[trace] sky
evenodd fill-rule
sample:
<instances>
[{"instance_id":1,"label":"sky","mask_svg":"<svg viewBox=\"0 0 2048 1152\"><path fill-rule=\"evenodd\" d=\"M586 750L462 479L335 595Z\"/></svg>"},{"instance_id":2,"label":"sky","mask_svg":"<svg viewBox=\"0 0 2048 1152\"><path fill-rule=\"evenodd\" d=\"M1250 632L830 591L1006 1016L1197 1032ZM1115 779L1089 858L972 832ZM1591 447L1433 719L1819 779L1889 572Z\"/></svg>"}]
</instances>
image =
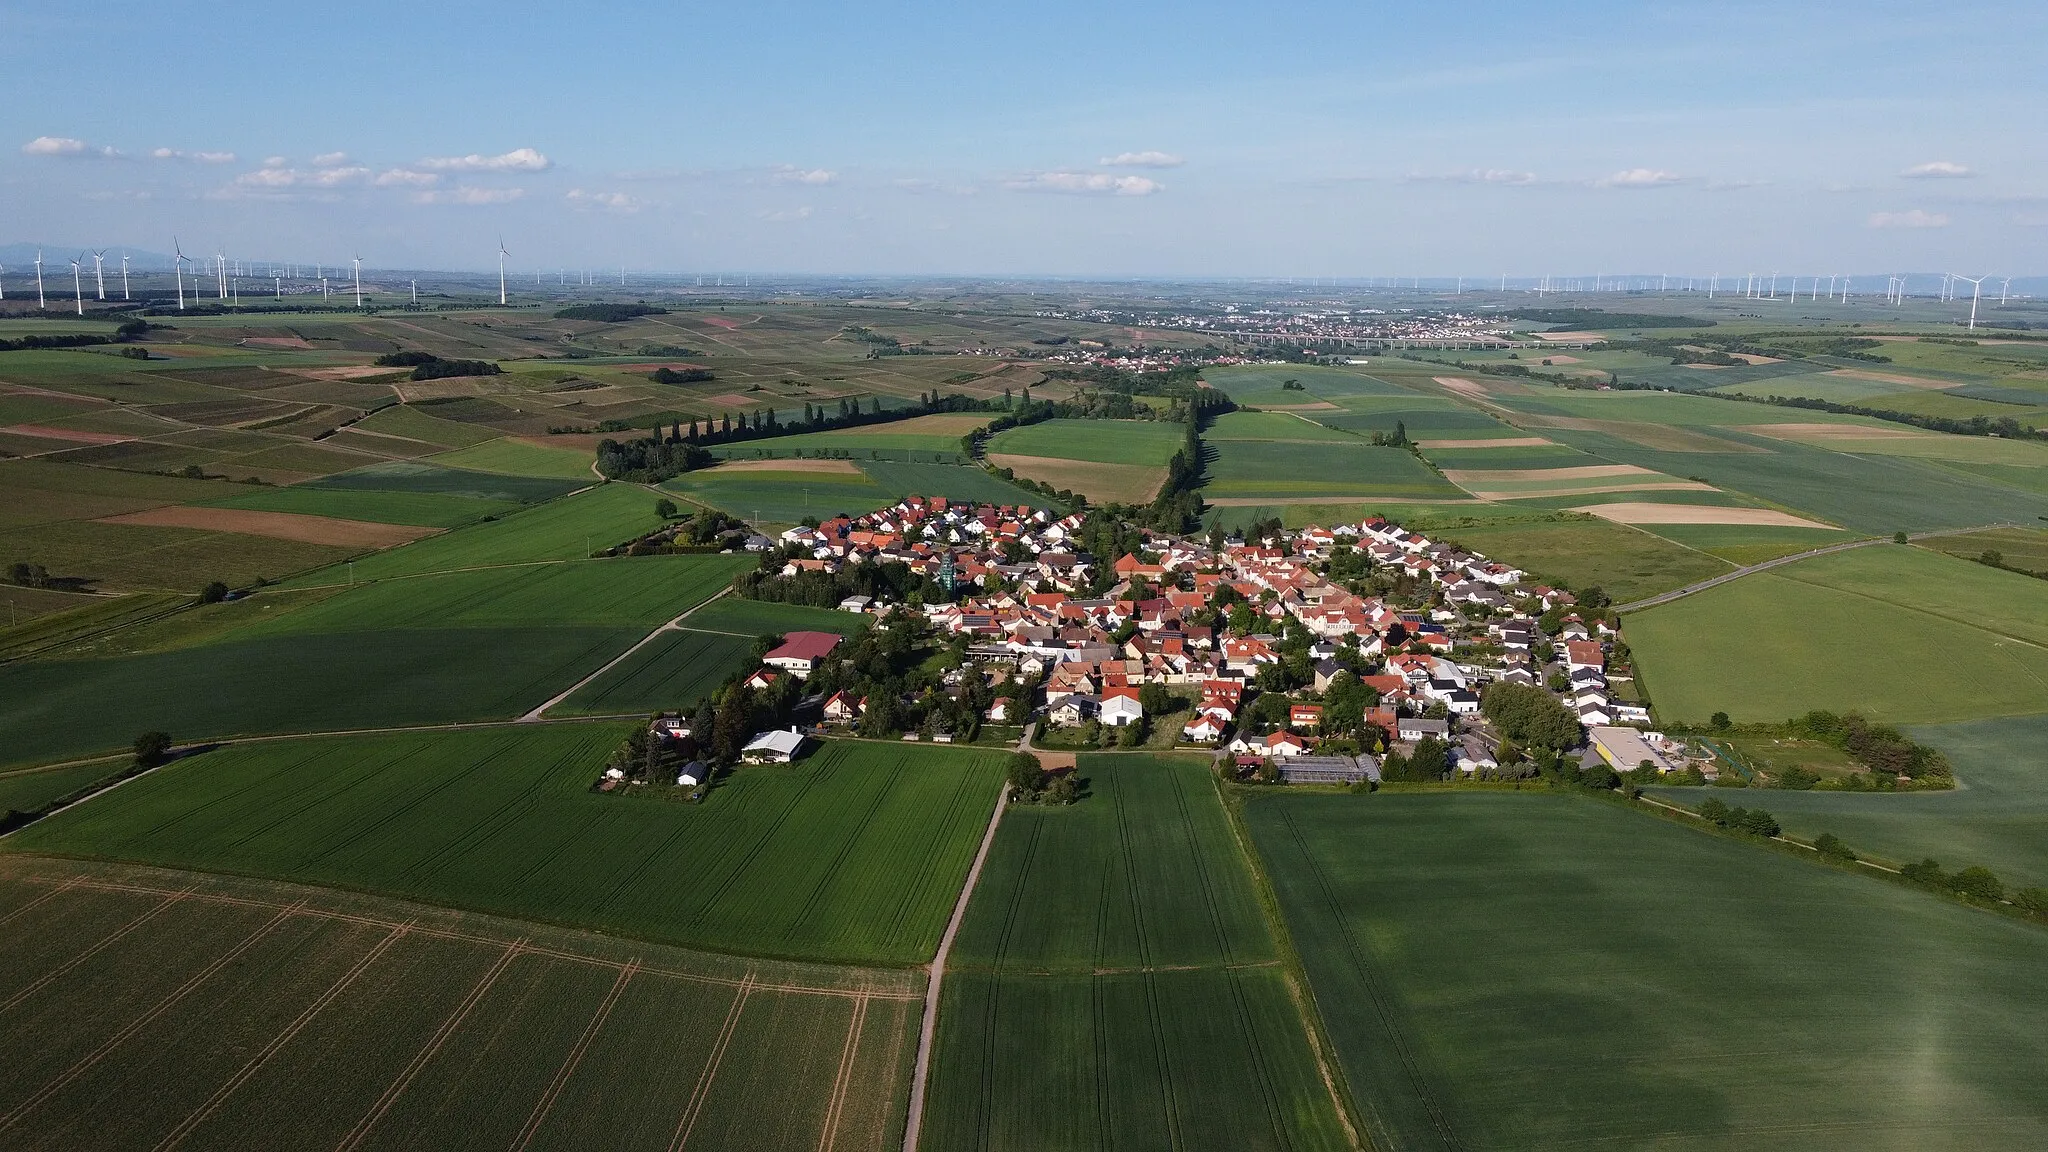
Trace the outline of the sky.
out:
<instances>
[{"instance_id":1,"label":"sky","mask_svg":"<svg viewBox=\"0 0 2048 1152\"><path fill-rule=\"evenodd\" d=\"M0 1L0 243L226 252L255 258L456 270L493 268L501 238L514 271L587 267L691 272L1152 277L1833 273L1930 268L1996 276L2048 273L2048 5L1812 2L1311 3L1109 2L827 4L805 0L657 4L358 0L348 5L190 3L59 5Z\"/></svg>"}]
</instances>

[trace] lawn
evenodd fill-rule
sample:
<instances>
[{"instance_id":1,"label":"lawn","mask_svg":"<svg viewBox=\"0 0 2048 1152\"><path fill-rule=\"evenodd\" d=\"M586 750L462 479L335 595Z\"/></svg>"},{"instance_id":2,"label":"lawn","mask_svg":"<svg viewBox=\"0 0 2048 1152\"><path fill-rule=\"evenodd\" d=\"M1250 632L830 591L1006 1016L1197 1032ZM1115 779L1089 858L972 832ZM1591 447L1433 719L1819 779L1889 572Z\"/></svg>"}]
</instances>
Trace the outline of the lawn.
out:
<instances>
[{"instance_id":1,"label":"lawn","mask_svg":"<svg viewBox=\"0 0 2048 1152\"><path fill-rule=\"evenodd\" d=\"M2048 1059L2048 992L2036 977L2048 960L2048 933L1901 886L1836 870L1580 797L1483 794L1254 797L1246 812L1349 1081L1381 1147L1485 1150L1608 1147L1864 1149L1902 1132L1913 1147L2034 1147L2048 1140L2048 1085L2029 1071Z\"/></svg>"},{"instance_id":2,"label":"lawn","mask_svg":"<svg viewBox=\"0 0 2048 1152\"><path fill-rule=\"evenodd\" d=\"M923 1133L936 1147L1005 1149L1101 1147L1310 1148L1347 1146L1340 1120L1322 1083L1242 855L1202 760L1099 754L1081 759L1088 796L1069 808L1015 807L1006 815L958 937L945 988Z\"/></svg>"},{"instance_id":3,"label":"lawn","mask_svg":"<svg viewBox=\"0 0 2048 1152\"><path fill-rule=\"evenodd\" d=\"M1042 457L1125 465L1164 465L1184 446L1186 425L1159 421L1117 420L1054 419L1003 431L988 441L987 451L993 454Z\"/></svg>"},{"instance_id":4,"label":"lawn","mask_svg":"<svg viewBox=\"0 0 2048 1152\"><path fill-rule=\"evenodd\" d=\"M1225 440L1208 444L1212 453L1203 494L1206 499L1256 499L1278 503L1327 501L1349 497L1392 499L1463 499L1466 494L1432 471L1405 449L1373 446L1354 440L1348 443L1306 444Z\"/></svg>"},{"instance_id":5,"label":"lawn","mask_svg":"<svg viewBox=\"0 0 2048 1152\"><path fill-rule=\"evenodd\" d=\"M457 731L315 738L227 747L185 760L26 828L6 842L10 850L81 855L320 884L726 952L835 962L910 965L930 958L978 843L1000 780L999 752L830 742L795 765L739 769L701 804L595 793L590 788L624 728L614 724L519 725Z\"/></svg>"},{"instance_id":6,"label":"lawn","mask_svg":"<svg viewBox=\"0 0 2048 1152\"><path fill-rule=\"evenodd\" d=\"M428 462L442 466L519 476L595 482L598 475L593 471L594 456L568 448L545 446L514 438L500 438L432 456Z\"/></svg>"},{"instance_id":7,"label":"lawn","mask_svg":"<svg viewBox=\"0 0 2048 1152\"><path fill-rule=\"evenodd\" d=\"M1459 529L1445 534L1450 540L1495 559L1526 570L1539 582L1558 584L1581 591L1597 585L1616 603L1626 603L1727 572L1731 566L1727 562L1628 526L1588 517L1554 522Z\"/></svg>"},{"instance_id":8,"label":"lawn","mask_svg":"<svg viewBox=\"0 0 2048 1152\"><path fill-rule=\"evenodd\" d=\"M1626 618L1624 631L1658 715L1668 721L1703 721L1718 710L1742 721L1780 720L1815 708L1859 712L1891 722L1925 723L2040 712L2048 702L2048 583L1915 548L1880 544L1825 556L1750 576Z\"/></svg>"},{"instance_id":9,"label":"lawn","mask_svg":"<svg viewBox=\"0 0 2048 1152\"><path fill-rule=\"evenodd\" d=\"M382 491L301 486L266 488L208 502L209 506L315 515L371 522L445 528L474 523L487 516L503 516L522 507L518 502L419 492Z\"/></svg>"},{"instance_id":10,"label":"lawn","mask_svg":"<svg viewBox=\"0 0 2048 1152\"><path fill-rule=\"evenodd\" d=\"M294 583L304 584L359 582L456 569L545 561L581 559L661 526L654 509L658 496L636 485L608 484L482 523L472 525L364 557L347 566L338 566L311 573Z\"/></svg>"},{"instance_id":11,"label":"lawn","mask_svg":"<svg viewBox=\"0 0 2048 1152\"><path fill-rule=\"evenodd\" d=\"M899 1145L920 991L910 974L744 960L270 882L15 856L0 864L0 907L16 915L0 945L0 993L9 997L0 1036L11 1056L0 1098L10 1148L666 1148L687 1132L689 1148L828 1147L876 1152Z\"/></svg>"}]
</instances>

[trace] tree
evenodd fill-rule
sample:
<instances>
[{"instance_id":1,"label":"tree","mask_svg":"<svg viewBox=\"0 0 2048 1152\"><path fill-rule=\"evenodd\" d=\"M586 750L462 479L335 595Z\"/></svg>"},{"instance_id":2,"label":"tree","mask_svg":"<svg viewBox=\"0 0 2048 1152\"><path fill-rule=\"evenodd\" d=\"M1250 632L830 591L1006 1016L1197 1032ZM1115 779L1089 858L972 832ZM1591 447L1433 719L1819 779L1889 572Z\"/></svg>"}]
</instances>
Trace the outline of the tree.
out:
<instances>
[{"instance_id":1,"label":"tree","mask_svg":"<svg viewBox=\"0 0 2048 1152\"><path fill-rule=\"evenodd\" d=\"M1814 840L1813 846L1820 855L1828 858L1847 862L1857 860L1856 854L1842 841L1831 833L1824 832Z\"/></svg>"},{"instance_id":2,"label":"tree","mask_svg":"<svg viewBox=\"0 0 2048 1152\"><path fill-rule=\"evenodd\" d=\"M1147 715L1163 715L1172 711L1173 701L1164 684L1156 682L1148 682L1140 687L1139 702Z\"/></svg>"},{"instance_id":3,"label":"tree","mask_svg":"<svg viewBox=\"0 0 2048 1152\"><path fill-rule=\"evenodd\" d=\"M1966 899L1989 903L2002 901L2004 894L2004 885L1994 873L1982 866L1969 866L1956 873L1949 883L1950 889Z\"/></svg>"},{"instance_id":4,"label":"tree","mask_svg":"<svg viewBox=\"0 0 2048 1152\"><path fill-rule=\"evenodd\" d=\"M207 584L202 591L200 598L200 604L217 604L227 599L230 591L227 585L220 581L214 581Z\"/></svg>"},{"instance_id":5,"label":"tree","mask_svg":"<svg viewBox=\"0 0 2048 1152\"><path fill-rule=\"evenodd\" d=\"M654 506L656 515L664 521L674 519L678 513L678 508L672 500L664 497L657 499Z\"/></svg>"},{"instance_id":6,"label":"tree","mask_svg":"<svg viewBox=\"0 0 2048 1152\"><path fill-rule=\"evenodd\" d=\"M1909 537L1905 531L1901 530L1895 532L1893 536L1893 542L1897 544L1907 544Z\"/></svg>"},{"instance_id":7,"label":"tree","mask_svg":"<svg viewBox=\"0 0 2048 1152\"><path fill-rule=\"evenodd\" d=\"M1039 791L1045 775L1040 761L1032 754L1017 751L1009 756L1006 767L1006 777L1014 797L1023 799L1035 796Z\"/></svg>"},{"instance_id":8,"label":"tree","mask_svg":"<svg viewBox=\"0 0 2048 1152\"><path fill-rule=\"evenodd\" d=\"M156 729L139 735L133 743L134 762L137 767L152 768L162 764L167 761L172 744L172 739L168 733Z\"/></svg>"},{"instance_id":9,"label":"tree","mask_svg":"<svg viewBox=\"0 0 2048 1152\"><path fill-rule=\"evenodd\" d=\"M1497 682L1487 688L1482 699L1481 712L1508 738L1527 747L1562 751L1576 746L1582 737L1578 719L1559 701L1547 692L1532 685Z\"/></svg>"},{"instance_id":10,"label":"tree","mask_svg":"<svg viewBox=\"0 0 2048 1152\"><path fill-rule=\"evenodd\" d=\"M1732 724L1731 717L1724 711L1716 711L1710 718L1710 726L1718 731L1724 731L1730 728Z\"/></svg>"},{"instance_id":11,"label":"tree","mask_svg":"<svg viewBox=\"0 0 2048 1152\"><path fill-rule=\"evenodd\" d=\"M715 758L724 763L735 762L752 734L753 693L744 683L736 682L727 690L717 706L711 736L711 750Z\"/></svg>"}]
</instances>

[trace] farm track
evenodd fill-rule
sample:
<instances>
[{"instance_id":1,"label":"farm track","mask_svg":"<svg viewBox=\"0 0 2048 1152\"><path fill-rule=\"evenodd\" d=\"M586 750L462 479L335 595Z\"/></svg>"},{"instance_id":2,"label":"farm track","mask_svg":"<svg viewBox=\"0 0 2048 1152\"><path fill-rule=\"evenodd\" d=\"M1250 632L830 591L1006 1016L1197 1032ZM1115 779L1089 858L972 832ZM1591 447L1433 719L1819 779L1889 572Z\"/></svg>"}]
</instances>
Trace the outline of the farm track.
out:
<instances>
[{"instance_id":1,"label":"farm track","mask_svg":"<svg viewBox=\"0 0 2048 1152\"><path fill-rule=\"evenodd\" d=\"M1768 560L1744 567L1661 594L1616 607L1618 614L1639 611L1675 601L1698 592L1725 584L1745 576L1820 556L1893 541L1891 537L1871 537L1826 546ZM1909 534L1909 542L2008 528L2025 527L2016 523L2002 522L1971 527L1945 529Z\"/></svg>"},{"instance_id":2,"label":"farm track","mask_svg":"<svg viewBox=\"0 0 2048 1152\"><path fill-rule=\"evenodd\" d=\"M519 718L520 724L543 721L547 711L557 706L586 686L595 681L668 632L684 630L683 621L705 606L727 595L731 589L727 587L656 628L640 640L599 668Z\"/></svg>"}]
</instances>

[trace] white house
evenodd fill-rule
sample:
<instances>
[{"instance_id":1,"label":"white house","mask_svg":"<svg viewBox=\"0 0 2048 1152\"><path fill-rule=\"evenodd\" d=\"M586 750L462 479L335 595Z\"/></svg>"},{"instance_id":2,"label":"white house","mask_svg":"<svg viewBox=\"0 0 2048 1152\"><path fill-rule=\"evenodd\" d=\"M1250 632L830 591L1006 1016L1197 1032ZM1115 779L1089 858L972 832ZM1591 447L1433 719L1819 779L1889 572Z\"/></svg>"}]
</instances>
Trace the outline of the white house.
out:
<instances>
[{"instance_id":1,"label":"white house","mask_svg":"<svg viewBox=\"0 0 2048 1152\"><path fill-rule=\"evenodd\" d=\"M744 761L750 763L789 763L803 749L806 738L794 728L786 730L774 730L756 735L742 750L741 756Z\"/></svg>"},{"instance_id":2,"label":"white house","mask_svg":"<svg viewBox=\"0 0 2048 1152\"><path fill-rule=\"evenodd\" d=\"M1100 715L1103 723L1120 727L1136 723L1142 718L1144 710L1138 698L1138 690L1127 688L1112 689L1104 694L1100 704Z\"/></svg>"},{"instance_id":3,"label":"white house","mask_svg":"<svg viewBox=\"0 0 2048 1152\"><path fill-rule=\"evenodd\" d=\"M1224 731L1225 725L1210 713L1203 713L1184 726L1182 735L1187 741L1199 743L1213 743L1220 739Z\"/></svg>"}]
</instances>

